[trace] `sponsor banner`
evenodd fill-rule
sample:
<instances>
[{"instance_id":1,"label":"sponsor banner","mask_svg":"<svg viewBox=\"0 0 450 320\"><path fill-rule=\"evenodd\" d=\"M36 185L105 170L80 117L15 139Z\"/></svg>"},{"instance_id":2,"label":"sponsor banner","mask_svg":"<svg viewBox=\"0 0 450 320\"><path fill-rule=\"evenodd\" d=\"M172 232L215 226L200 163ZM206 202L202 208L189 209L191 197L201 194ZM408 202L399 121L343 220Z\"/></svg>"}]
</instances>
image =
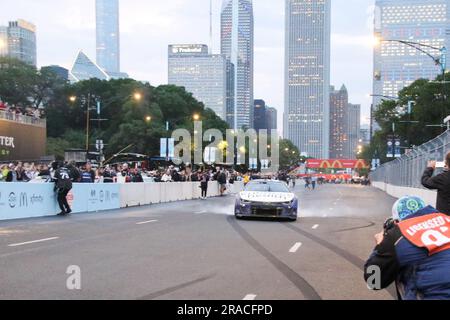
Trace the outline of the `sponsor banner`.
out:
<instances>
[{"instance_id":1,"label":"sponsor banner","mask_svg":"<svg viewBox=\"0 0 450 320\"><path fill-rule=\"evenodd\" d=\"M74 213L89 212L93 212L120 208L120 186L117 184L92 184L75 184L73 189L68 196L69 204L71 201L73 205L72 209Z\"/></svg>"},{"instance_id":2,"label":"sponsor banner","mask_svg":"<svg viewBox=\"0 0 450 320\"><path fill-rule=\"evenodd\" d=\"M36 184L14 183L0 183L0 220L18 219L25 218L48 216L56 214L57 207L56 196L53 190L53 184Z\"/></svg>"},{"instance_id":3,"label":"sponsor banner","mask_svg":"<svg viewBox=\"0 0 450 320\"><path fill-rule=\"evenodd\" d=\"M310 169L360 169L369 167L364 160L360 159L359 160L355 160L325 159L308 159L306 167Z\"/></svg>"},{"instance_id":4,"label":"sponsor banner","mask_svg":"<svg viewBox=\"0 0 450 320\"><path fill-rule=\"evenodd\" d=\"M0 119L0 161L8 161L21 159L24 160L35 160L39 159L45 155L46 143L46 128L37 126L23 124L11 121Z\"/></svg>"}]
</instances>

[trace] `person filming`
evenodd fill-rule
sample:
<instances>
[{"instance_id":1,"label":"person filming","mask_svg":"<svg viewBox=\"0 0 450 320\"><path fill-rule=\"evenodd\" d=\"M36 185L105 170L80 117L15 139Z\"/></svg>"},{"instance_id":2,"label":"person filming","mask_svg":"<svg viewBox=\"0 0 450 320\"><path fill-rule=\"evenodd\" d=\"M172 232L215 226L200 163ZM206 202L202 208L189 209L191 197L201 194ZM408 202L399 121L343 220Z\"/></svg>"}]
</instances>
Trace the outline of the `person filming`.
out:
<instances>
[{"instance_id":1,"label":"person filming","mask_svg":"<svg viewBox=\"0 0 450 320\"><path fill-rule=\"evenodd\" d=\"M436 161L429 161L426 169L422 177L422 185L426 188L432 190L437 190L437 197L436 208L439 212L444 213L450 215L450 170L449 172L450 164L450 153L448 153L445 162L445 166L443 172L435 176L433 176L436 169L437 163Z\"/></svg>"}]
</instances>

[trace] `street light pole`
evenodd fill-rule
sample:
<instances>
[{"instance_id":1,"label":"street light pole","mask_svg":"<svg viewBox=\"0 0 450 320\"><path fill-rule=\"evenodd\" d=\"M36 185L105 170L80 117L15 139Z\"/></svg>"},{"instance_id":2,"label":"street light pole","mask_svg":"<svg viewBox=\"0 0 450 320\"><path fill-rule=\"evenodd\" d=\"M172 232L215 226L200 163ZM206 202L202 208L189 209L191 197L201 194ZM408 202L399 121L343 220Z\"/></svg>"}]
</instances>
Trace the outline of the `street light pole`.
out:
<instances>
[{"instance_id":1,"label":"street light pole","mask_svg":"<svg viewBox=\"0 0 450 320\"><path fill-rule=\"evenodd\" d=\"M89 142L90 124L90 105L91 95L92 94L88 93L87 106L86 127L86 151L88 154L89 150Z\"/></svg>"}]
</instances>

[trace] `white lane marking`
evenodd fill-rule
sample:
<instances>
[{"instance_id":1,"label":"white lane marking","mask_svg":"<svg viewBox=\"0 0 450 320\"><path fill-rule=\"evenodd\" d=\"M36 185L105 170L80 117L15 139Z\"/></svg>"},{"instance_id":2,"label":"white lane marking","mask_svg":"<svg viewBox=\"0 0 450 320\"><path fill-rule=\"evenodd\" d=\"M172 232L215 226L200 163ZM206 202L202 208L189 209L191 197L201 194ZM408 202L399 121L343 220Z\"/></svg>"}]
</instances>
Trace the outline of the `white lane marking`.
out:
<instances>
[{"instance_id":1,"label":"white lane marking","mask_svg":"<svg viewBox=\"0 0 450 320\"><path fill-rule=\"evenodd\" d=\"M198 211L200 212L195 212L196 215L204 214L208 212L206 211Z\"/></svg>"},{"instance_id":2,"label":"white lane marking","mask_svg":"<svg viewBox=\"0 0 450 320\"><path fill-rule=\"evenodd\" d=\"M291 253L296 253L298 250L302 245L302 243L300 242L296 243L289 251Z\"/></svg>"},{"instance_id":3,"label":"white lane marking","mask_svg":"<svg viewBox=\"0 0 450 320\"><path fill-rule=\"evenodd\" d=\"M12 244L8 245L10 247L14 247L26 245L31 244L44 242L59 239L59 237L53 237L51 238L42 239L31 241L25 242Z\"/></svg>"},{"instance_id":4,"label":"white lane marking","mask_svg":"<svg viewBox=\"0 0 450 320\"><path fill-rule=\"evenodd\" d=\"M257 296L258 295L253 294L249 294L247 295L242 299L245 300L255 300Z\"/></svg>"},{"instance_id":5,"label":"white lane marking","mask_svg":"<svg viewBox=\"0 0 450 320\"><path fill-rule=\"evenodd\" d=\"M143 225L145 224L154 223L158 221L159 220L148 220L150 221L145 221L137 223L135 224L139 225Z\"/></svg>"},{"instance_id":6,"label":"white lane marking","mask_svg":"<svg viewBox=\"0 0 450 320\"><path fill-rule=\"evenodd\" d=\"M312 229L314 229L314 230L318 228L320 226L317 224L313 226Z\"/></svg>"}]
</instances>

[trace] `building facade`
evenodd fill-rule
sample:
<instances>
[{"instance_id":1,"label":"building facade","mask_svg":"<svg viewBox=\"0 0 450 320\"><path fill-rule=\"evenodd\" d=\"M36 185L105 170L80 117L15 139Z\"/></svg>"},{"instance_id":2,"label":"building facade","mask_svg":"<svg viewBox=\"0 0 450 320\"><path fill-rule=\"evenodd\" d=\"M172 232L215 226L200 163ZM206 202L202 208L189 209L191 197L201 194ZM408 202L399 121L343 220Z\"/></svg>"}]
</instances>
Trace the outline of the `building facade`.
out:
<instances>
[{"instance_id":1,"label":"building facade","mask_svg":"<svg viewBox=\"0 0 450 320\"><path fill-rule=\"evenodd\" d=\"M96 61L99 66L105 71L113 75L120 74L120 38L119 15L119 0L96 0L96 50L97 54Z\"/></svg>"},{"instance_id":2,"label":"building facade","mask_svg":"<svg viewBox=\"0 0 450 320\"><path fill-rule=\"evenodd\" d=\"M377 108L383 98L379 96L397 97L400 90L421 78L434 79L442 72L441 68L426 54L404 44L391 40L412 41L437 48L435 49L423 47L423 49L438 59L442 53L439 49L445 47L450 48L450 0L376 0L374 30L377 41L374 52L373 108ZM378 126L374 123L374 129L378 130Z\"/></svg>"},{"instance_id":3,"label":"building facade","mask_svg":"<svg viewBox=\"0 0 450 320\"><path fill-rule=\"evenodd\" d=\"M204 104L206 108L213 110L223 120L227 120L227 99L229 92L227 88L229 81L227 77L227 59L222 55L208 53L208 46L204 45L189 44L187 45L169 45L168 58L168 83L174 85L184 87L186 91L191 92L196 99Z\"/></svg>"},{"instance_id":4,"label":"building facade","mask_svg":"<svg viewBox=\"0 0 450 320\"><path fill-rule=\"evenodd\" d=\"M361 121L361 106L349 103L349 97L347 88L343 85L338 91L332 85L330 88L330 153L329 157L332 159L355 159L357 154L360 137Z\"/></svg>"},{"instance_id":5,"label":"building facade","mask_svg":"<svg viewBox=\"0 0 450 320\"><path fill-rule=\"evenodd\" d=\"M267 107L266 112L267 124L269 132L272 130L277 130L278 128L278 122L277 109L272 107Z\"/></svg>"},{"instance_id":6,"label":"building facade","mask_svg":"<svg viewBox=\"0 0 450 320\"><path fill-rule=\"evenodd\" d=\"M361 105L357 104L353 104L349 103L348 108L348 134L347 132L348 137L348 141L346 153L346 159L355 159L357 155L359 142L360 138L361 120Z\"/></svg>"},{"instance_id":7,"label":"building facade","mask_svg":"<svg viewBox=\"0 0 450 320\"><path fill-rule=\"evenodd\" d=\"M232 128L252 128L253 126L254 78L254 29L253 6L251 0L223 0L223 4L221 14L221 52L230 62L233 69L234 79L234 100L233 112L228 113L233 115L232 119L229 119Z\"/></svg>"},{"instance_id":8,"label":"building facade","mask_svg":"<svg viewBox=\"0 0 450 320\"><path fill-rule=\"evenodd\" d=\"M50 66L46 66L41 68L41 72L44 70L50 72L51 72L61 79L62 80L67 81L69 78L69 70L63 67L56 65L52 65Z\"/></svg>"},{"instance_id":9,"label":"building facade","mask_svg":"<svg viewBox=\"0 0 450 320\"><path fill-rule=\"evenodd\" d=\"M0 26L0 56L8 56L12 58L18 59L28 64L35 66L37 65L37 57L36 34L36 28L32 23L19 19L16 21L10 21L8 26Z\"/></svg>"},{"instance_id":10,"label":"building facade","mask_svg":"<svg viewBox=\"0 0 450 320\"><path fill-rule=\"evenodd\" d=\"M262 130L266 130L268 129L267 116L267 109L265 101L260 99L258 99L254 101L254 113L253 111L254 117L254 129L257 131Z\"/></svg>"},{"instance_id":11,"label":"building facade","mask_svg":"<svg viewBox=\"0 0 450 320\"><path fill-rule=\"evenodd\" d=\"M344 84L339 91L332 86L330 90L330 156L329 154L330 159L346 159L348 149L349 136L348 138L349 124L349 110L348 92Z\"/></svg>"},{"instance_id":12,"label":"building facade","mask_svg":"<svg viewBox=\"0 0 450 320\"><path fill-rule=\"evenodd\" d=\"M312 157L323 158L329 158L329 140L330 136L329 121L330 51L330 35L331 13L330 0L286 0L285 59L285 89L284 136L295 144L302 153Z\"/></svg>"},{"instance_id":13,"label":"building facade","mask_svg":"<svg viewBox=\"0 0 450 320\"><path fill-rule=\"evenodd\" d=\"M83 51L79 51L77 55L69 73L69 80L73 83L86 80L92 79L94 78L102 80L110 80L111 78L106 72L86 55Z\"/></svg>"},{"instance_id":14,"label":"building facade","mask_svg":"<svg viewBox=\"0 0 450 320\"><path fill-rule=\"evenodd\" d=\"M370 127L367 125L361 125L360 134L359 139L363 146L371 144L370 143Z\"/></svg>"}]
</instances>

